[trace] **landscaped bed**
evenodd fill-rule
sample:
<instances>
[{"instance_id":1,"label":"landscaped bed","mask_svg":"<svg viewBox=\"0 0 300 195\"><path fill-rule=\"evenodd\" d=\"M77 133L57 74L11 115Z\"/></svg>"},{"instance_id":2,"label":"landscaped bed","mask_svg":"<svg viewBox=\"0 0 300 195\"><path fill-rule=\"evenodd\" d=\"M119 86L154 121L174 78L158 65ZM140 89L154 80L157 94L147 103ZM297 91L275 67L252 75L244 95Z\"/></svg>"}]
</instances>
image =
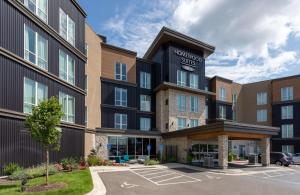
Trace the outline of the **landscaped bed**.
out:
<instances>
[{"instance_id":1,"label":"landscaped bed","mask_svg":"<svg viewBox=\"0 0 300 195\"><path fill-rule=\"evenodd\" d=\"M86 170L78 170L70 172L60 172L50 176L49 179L49 186L54 183L60 187L62 187L62 189L56 189L58 188L50 189L47 191L35 193L32 194L46 195L65 194L63 195L70 194L74 195L84 194L89 192L93 189L93 185L92 180L89 169L84 169ZM7 183L7 184L2 183L2 185L0 182L0 194L19 195L25 195L30 193L20 191L20 185L21 187L20 181L17 181L16 184ZM30 187L41 185L45 183L45 181L44 177L39 177L37 178L28 180L27 186L28 185L32 190L33 188Z\"/></svg>"}]
</instances>

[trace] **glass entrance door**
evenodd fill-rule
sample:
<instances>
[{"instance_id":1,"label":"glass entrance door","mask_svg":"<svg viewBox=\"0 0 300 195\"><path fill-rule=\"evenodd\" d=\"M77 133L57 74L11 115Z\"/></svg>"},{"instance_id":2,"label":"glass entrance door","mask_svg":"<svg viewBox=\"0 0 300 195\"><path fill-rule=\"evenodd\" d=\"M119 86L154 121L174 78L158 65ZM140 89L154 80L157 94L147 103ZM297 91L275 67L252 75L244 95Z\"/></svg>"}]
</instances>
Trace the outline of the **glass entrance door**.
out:
<instances>
[{"instance_id":1,"label":"glass entrance door","mask_svg":"<svg viewBox=\"0 0 300 195\"><path fill-rule=\"evenodd\" d=\"M212 157L214 161L214 162L218 162L218 145L213 143L196 143L198 144L193 144L192 147L193 158L192 162L195 163L203 164L205 158L210 157Z\"/></svg>"}]
</instances>

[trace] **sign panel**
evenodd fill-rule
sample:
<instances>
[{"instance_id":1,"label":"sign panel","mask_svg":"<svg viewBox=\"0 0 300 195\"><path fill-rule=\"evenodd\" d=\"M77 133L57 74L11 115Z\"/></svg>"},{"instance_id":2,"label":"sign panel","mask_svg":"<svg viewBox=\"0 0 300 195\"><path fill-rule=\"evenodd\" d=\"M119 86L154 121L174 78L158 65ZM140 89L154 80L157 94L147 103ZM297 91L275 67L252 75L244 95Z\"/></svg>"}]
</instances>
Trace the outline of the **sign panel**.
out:
<instances>
[{"instance_id":1,"label":"sign panel","mask_svg":"<svg viewBox=\"0 0 300 195\"><path fill-rule=\"evenodd\" d=\"M196 66L197 61L198 62L202 62L203 61L202 57L192 54L188 52L177 49L175 49L174 52L176 55L180 57L180 63L182 66L182 68L188 71L194 71Z\"/></svg>"}]
</instances>

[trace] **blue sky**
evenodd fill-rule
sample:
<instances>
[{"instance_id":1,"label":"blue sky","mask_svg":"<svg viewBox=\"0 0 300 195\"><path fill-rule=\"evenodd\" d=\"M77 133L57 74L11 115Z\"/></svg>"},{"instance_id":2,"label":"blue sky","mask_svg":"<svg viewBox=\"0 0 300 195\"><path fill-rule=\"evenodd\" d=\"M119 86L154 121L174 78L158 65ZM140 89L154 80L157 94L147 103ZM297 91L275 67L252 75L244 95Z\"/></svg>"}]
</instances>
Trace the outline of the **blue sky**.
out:
<instances>
[{"instance_id":1,"label":"blue sky","mask_svg":"<svg viewBox=\"0 0 300 195\"><path fill-rule=\"evenodd\" d=\"M137 0L79 0L80 4L88 14L87 20L96 32L106 36L109 43L132 50L137 51L139 56L142 56L162 26L167 26L173 29L215 46L216 48L215 54L208 57L206 61L207 66L206 73L209 76L217 75L232 79L240 83L253 82L261 80L293 75L300 74L300 0L263 0L242 1L238 0Z\"/></svg>"}]
</instances>

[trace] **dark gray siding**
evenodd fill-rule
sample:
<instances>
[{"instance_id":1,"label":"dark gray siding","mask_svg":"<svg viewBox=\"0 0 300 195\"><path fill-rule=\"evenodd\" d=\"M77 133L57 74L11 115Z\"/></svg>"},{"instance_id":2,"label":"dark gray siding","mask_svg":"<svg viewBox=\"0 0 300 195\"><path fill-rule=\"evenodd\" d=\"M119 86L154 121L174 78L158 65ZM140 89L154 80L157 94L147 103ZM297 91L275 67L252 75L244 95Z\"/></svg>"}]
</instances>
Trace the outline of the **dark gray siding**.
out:
<instances>
[{"instance_id":1,"label":"dark gray siding","mask_svg":"<svg viewBox=\"0 0 300 195\"><path fill-rule=\"evenodd\" d=\"M51 36L46 32L42 29L35 25L35 23L31 21L20 13L6 1L0 1L0 46L21 57L24 58L24 24L28 25L31 28L36 31L41 35L48 40L48 62L49 72L59 76L59 49L70 55L75 61L75 85L84 90L84 85L85 65L84 61L80 59L70 51L68 50ZM81 27L84 31L84 23L80 23L79 27L77 23L77 28ZM84 37L80 38L82 43L84 41ZM57 2L55 1L48 1L51 2ZM82 46L84 48L84 42ZM63 1L66 2L71 2L67 1Z\"/></svg>"},{"instance_id":2,"label":"dark gray siding","mask_svg":"<svg viewBox=\"0 0 300 195\"><path fill-rule=\"evenodd\" d=\"M28 167L34 165L39 164L45 161L45 157L43 152L39 144L38 144L31 138L29 133L25 133L24 122L23 120L12 119L10 118L0 117L0 175L3 175L2 169L5 165L11 162L15 162L24 167ZM84 131L67 128L62 128L61 147L59 151L54 151L50 152L50 162L56 162L65 157L84 157Z\"/></svg>"},{"instance_id":3,"label":"dark gray siding","mask_svg":"<svg viewBox=\"0 0 300 195\"><path fill-rule=\"evenodd\" d=\"M8 109L19 112L23 112L24 77L26 77L33 80L44 84L48 86L48 97L54 96L58 96L59 92L60 91L64 92L70 95L75 97L75 123L78 124L84 125L84 111L83 113L85 102L85 96L56 82L41 75L19 64L4 57L5 56L0 56L0 108Z\"/></svg>"}]
</instances>

